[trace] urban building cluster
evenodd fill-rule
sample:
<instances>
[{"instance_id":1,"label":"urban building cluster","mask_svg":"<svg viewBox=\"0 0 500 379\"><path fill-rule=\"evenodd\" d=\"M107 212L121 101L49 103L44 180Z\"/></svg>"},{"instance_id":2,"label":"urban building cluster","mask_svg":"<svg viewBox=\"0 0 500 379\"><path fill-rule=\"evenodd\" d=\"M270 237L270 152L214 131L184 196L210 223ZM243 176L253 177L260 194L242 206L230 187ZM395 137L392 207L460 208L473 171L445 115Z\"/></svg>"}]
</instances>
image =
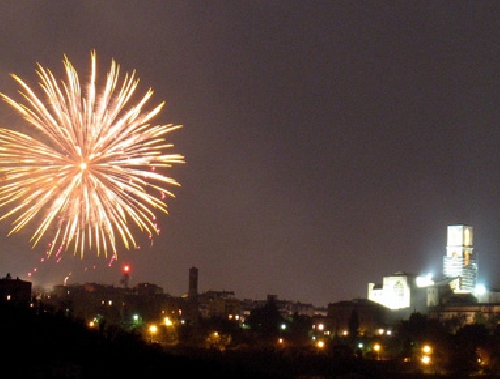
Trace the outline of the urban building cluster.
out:
<instances>
[{"instance_id":1,"label":"urban building cluster","mask_svg":"<svg viewBox=\"0 0 500 379\"><path fill-rule=\"evenodd\" d=\"M443 258L443 272L440 278L423 277L401 271L383 278L382 284L368 283L366 299L341 300L322 308L290 300L282 300L271 294L266 300L238 299L233 291L198 291L198 268L189 268L187 295L173 296L164 293L162 288L152 283L140 283L130 288L129 268L125 266L120 287L95 283L57 285L50 291L33 288L29 282L7 276L0 280L0 302L32 307L39 312L58 312L84 321L89 328L100 329L115 327L137 332L146 340L168 348L188 343L221 350L258 345L251 330L259 313L264 321L269 315L261 310L275 309L279 323L267 341L276 348L301 347L317 352L333 346L349 345L359 356L389 358L399 349L390 343L401 324L417 314L438 323L449 333L455 333L466 326L480 323L486 330L495 331L500 323L500 291L477 286L477 264L473 251L473 227L466 225L449 225L447 232L446 254ZM430 346L421 341L412 347L414 356L423 362L431 355L421 350ZM302 334L296 333L299 320L303 327ZM246 330L251 337L240 338ZM488 361L488 357L481 357L483 365Z\"/></svg>"},{"instance_id":2,"label":"urban building cluster","mask_svg":"<svg viewBox=\"0 0 500 379\"><path fill-rule=\"evenodd\" d=\"M495 304L500 304L500 290L486 287L478 282L478 266L473 249L473 228L468 225L450 225L447 229L447 239L446 254L443 258L443 271L440 277L434 278L429 275L421 276L401 271L383 278L382 283L368 283L367 299L383 305L401 317L408 317L410 312L416 311L427 314L435 314L438 309L440 319L449 317L457 311L450 306L454 304L475 304L474 307L464 308L462 313L486 312L486 316L494 318L497 311Z\"/></svg>"}]
</instances>

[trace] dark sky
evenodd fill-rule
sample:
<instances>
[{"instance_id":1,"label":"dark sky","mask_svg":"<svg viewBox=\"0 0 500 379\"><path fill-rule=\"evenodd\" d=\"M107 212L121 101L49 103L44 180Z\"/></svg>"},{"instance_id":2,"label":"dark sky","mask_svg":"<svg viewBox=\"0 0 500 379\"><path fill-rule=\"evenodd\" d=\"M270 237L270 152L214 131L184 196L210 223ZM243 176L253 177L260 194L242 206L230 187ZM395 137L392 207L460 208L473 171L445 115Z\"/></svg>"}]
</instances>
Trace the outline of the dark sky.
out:
<instances>
[{"instance_id":1,"label":"dark sky","mask_svg":"<svg viewBox=\"0 0 500 379\"><path fill-rule=\"evenodd\" d=\"M85 80L90 72L90 51L95 48L100 75L106 74L113 57L126 72L136 69L141 82L139 94L151 87L156 91L152 103L167 102L157 122L185 125L168 136L176 151L186 156L186 163L171 169L170 175L182 183L169 203L170 213L161 218L162 232L152 247L120 252L118 263L108 267L106 258L65 256L62 262L39 262L45 247L30 248L28 230L7 238L9 222L0 223L0 277L7 273L24 279L36 267L33 284L47 286L62 282L67 275L72 282L94 281L119 285L121 263L132 264L131 285L141 282L156 283L173 296L187 293L189 267L196 266L199 271L199 290L233 290L238 298L265 299L267 295L319 305L366 296L367 284L398 271L441 274L446 245L447 225L466 223L474 227L474 251L477 255L480 281L492 286L499 286L500 192L499 162L500 86L500 3L488 1L212 1L0 1L0 91L15 96L18 87L8 75L14 72L36 88L36 61L63 78L63 57L65 53ZM0 106L0 127L23 128L23 120L4 102Z\"/></svg>"}]
</instances>

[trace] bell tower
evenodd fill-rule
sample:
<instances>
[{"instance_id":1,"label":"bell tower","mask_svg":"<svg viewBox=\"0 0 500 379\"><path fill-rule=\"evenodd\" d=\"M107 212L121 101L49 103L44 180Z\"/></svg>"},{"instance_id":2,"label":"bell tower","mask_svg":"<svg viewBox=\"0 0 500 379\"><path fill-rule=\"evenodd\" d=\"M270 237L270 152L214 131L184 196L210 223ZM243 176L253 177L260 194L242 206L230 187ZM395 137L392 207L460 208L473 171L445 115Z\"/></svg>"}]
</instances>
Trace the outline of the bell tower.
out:
<instances>
[{"instance_id":1,"label":"bell tower","mask_svg":"<svg viewBox=\"0 0 500 379\"><path fill-rule=\"evenodd\" d=\"M477 273L477 265L473 251L473 227L466 225L460 224L458 225L452 225L448 226L447 235L447 242L446 255L443 260L443 276L451 280L451 286L455 293L473 293L476 285Z\"/></svg>"}]
</instances>

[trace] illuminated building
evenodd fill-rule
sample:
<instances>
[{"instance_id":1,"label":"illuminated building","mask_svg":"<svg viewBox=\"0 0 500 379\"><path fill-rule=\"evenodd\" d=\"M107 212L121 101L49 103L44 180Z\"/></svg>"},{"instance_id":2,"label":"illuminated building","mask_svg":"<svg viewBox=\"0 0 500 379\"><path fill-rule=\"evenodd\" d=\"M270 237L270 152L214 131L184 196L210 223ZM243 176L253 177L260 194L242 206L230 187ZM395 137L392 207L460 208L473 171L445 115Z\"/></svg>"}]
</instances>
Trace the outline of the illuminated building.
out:
<instances>
[{"instance_id":1,"label":"illuminated building","mask_svg":"<svg viewBox=\"0 0 500 379\"><path fill-rule=\"evenodd\" d=\"M398 272L393 275L383 278L383 282L382 286L377 286L373 283L370 283L368 289L368 299L383 305L391 309L401 309L410 307L410 291L414 280L414 276L410 274L402 272Z\"/></svg>"},{"instance_id":2,"label":"illuminated building","mask_svg":"<svg viewBox=\"0 0 500 379\"><path fill-rule=\"evenodd\" d=\"M476 287L477 269L477 264L473 252L473 227L465 225L453 225L448 226L446 255L443 260L443 276L452 280L451 285L452 290L456 293L473 293Z\"/></svg>"},{"instance_id":3,"label":"illuminated building","mask_svg":"<svg viewBox=\"0 0 500 379\"><path fill-rule=\"evenodd\" d=\"M367 298L392 310L407 310L425 311L427 304L427 286L422 284L425 278L417 277L416 275L401 271L383 278L382 284L368 283Z\"/></svg>"},{"instance_id":4,"label":"illuminated building","mask_svg":"<svg viewBox=\"0 0 500 379\"><path fill-rule=\"evenodd\" d=\"M446 289L456 294L476 294L477 263L473 254L473 228L466 225L459 224L447 226L447 240L446 255L443 259L443 277L436 283L430 276L421 277L401 271L383 278L383 282L379 284L372 283L368 284L367 298L392 310L413 310L425 312L427 307L439 305L441 296L446 293Z\"/></svg>"}]
</instances>

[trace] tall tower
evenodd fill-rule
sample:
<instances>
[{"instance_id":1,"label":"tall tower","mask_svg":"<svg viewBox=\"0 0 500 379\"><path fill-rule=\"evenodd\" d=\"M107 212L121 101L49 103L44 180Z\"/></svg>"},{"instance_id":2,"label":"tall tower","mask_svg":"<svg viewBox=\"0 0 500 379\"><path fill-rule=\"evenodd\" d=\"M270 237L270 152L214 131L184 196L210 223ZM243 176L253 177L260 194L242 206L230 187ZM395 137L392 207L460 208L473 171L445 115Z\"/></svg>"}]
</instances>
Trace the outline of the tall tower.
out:
<instances>
[{"instance_id":1,"label":"tall tower","mask_svg":"<svg viewBox=\"0 0 500 379\"><path fill-rule=\"evenodd\" d=\"M123 276L121 280L119 281L125 286L123 287L127 288L129 287L130 271L130 266L127 264L126 263L123 267Z\"/></svg>"},{"instance_id":2,"label":"tall tower","mask_svg":"<svg viewBox=\"0 0 500 379\"><path fill-rule=\"evenodd\" d=\"M195 328L198 323L199 312L198 309L198 269L193 265L189 270L189 282L187 302L186 304L187 306L185 314L187 323ZM196 333L194 328L192 331Z\"/></svg>"},{"instance_id":3,"label":"tall tower","mask_svg":"<svg viewBox=\"0 0 500 379\"><path fill-rule=\"evenodd\" d=\"M447 250L446 255L443 260L443 273L446 278L452 279L451 283L454 292L469 293L473 293L476 285L477 271L477 264L473 252L473 227L465 225L449 225L447 232Z\"/></svg>"},{"instance_id":4,"label":"tall tower","mask_svg":"<svg viewBox=\"0 0 500 379\"><path fill-rule=\"evenodd\" d=\"M190 268L189 273L189 278L188 297L193 300L197 298L198 288L198 269L194 266Z\"/></svg>"}]
</instances>

